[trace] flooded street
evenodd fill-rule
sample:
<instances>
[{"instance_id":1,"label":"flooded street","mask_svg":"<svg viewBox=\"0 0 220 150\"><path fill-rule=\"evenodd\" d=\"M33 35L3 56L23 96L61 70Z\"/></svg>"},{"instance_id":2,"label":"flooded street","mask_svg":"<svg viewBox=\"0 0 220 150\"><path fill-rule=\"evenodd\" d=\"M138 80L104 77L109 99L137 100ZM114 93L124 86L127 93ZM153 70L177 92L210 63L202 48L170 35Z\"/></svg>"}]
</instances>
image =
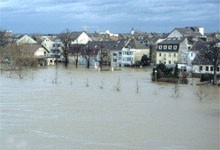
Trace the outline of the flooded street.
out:
<instances>
[{"instance_id":1,"label":"flooded street","mask_svg":"<svg viewBox=\"0 0 220 150\"><path fill-rule=\"evenodd\" d=\"M0 150L45 150L94 149L219 149L219 98L220 88L209 85L196 86L197 79L191 80L189 85L179 85L163 83L152 83L150 75L151 69L122 68L122 71L105 71L101 72L91 69L70 67L67 69L59 66L57 70L53 66L46 68L38 68L30 70L23 79L12 78L8 78L7 72L0 75ZM204 95L200 100L201 95L198 91Z\"/></svg>"}]
</instances>

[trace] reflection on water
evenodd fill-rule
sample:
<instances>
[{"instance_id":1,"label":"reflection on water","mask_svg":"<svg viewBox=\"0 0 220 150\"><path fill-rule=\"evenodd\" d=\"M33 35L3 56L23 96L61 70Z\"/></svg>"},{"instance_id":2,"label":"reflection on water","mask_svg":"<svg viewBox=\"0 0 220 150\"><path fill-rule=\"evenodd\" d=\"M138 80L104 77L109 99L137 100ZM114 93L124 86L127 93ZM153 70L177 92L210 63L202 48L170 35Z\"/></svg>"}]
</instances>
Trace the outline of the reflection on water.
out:
<instances>
[{"instance_id":1,"label":"reflection on water","mask_svg":"<svg viewBox=\"0 0 220 150\"><path fill-rule=\"evenodd\" d=\"M58 149L161 149L219 149L219 88L211 86L196 86L196 80L191 81L192 84L184 85L178 85L162 83L152 83L150 75L151 69L137 69L125 68L121 71L112 72L108 71L99 72L92 69L78 68L70 67L67 69L59 66L56 72L55 67L41 68L29 70L28 74L22 80L14 78L7 78L7 73L3 73L0 77L0 134L1 138L0 143L0 149L28 149L49 149L53 150ZM207 96L201 100L197 94L199 90Z\"/></svg>"}]
</instances>

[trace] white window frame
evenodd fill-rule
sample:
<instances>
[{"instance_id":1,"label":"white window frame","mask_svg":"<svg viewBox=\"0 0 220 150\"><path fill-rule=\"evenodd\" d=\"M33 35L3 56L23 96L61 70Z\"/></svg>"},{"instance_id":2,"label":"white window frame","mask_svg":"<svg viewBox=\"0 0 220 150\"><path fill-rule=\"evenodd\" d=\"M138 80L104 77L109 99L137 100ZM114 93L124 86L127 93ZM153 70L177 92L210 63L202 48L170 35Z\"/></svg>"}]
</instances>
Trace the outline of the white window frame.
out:
<instances>
[{"instance_id":1,"label":"white window frame","mask_svg":"<svg viewBox=\"0 0 220 150\"><path fill-rule=\"evenodd\" d=\"M175 50L177 50L177 45L174 45L173 48Z\"/></svg>"},{"instance_id":2,"label":"white window frame","mask_svg":"<svg viewBox=\"0 0 220 150\"><path fill-rule=\"evenodd\" d=\"M167 45L165 45L163 46L164 50L167 50Z\"/></svg>"},{"instance_id":3,"label":"white window frame","mask_svg":"<svg viewBox=\"0 0 220 150\"><path fill-rule=\"evenodd\" d=\"M172 45L168 45L168 50L172 50Z\"/></svg>"}]
</instances>

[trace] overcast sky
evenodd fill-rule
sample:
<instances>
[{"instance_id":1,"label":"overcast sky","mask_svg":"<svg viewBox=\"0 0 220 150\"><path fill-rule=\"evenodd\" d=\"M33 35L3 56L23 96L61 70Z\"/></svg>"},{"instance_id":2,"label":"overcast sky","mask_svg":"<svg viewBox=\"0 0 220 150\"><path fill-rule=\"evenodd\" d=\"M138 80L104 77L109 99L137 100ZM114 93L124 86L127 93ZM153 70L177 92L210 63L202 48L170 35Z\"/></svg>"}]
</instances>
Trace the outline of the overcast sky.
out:
<instances>
[{"instance_id":1,"label":"overcast sky","mask_svg":"<svg viewBox=\"0 0 220 150\"><path fill-rule=\"evenodd\" d=\"M59 33L68 28L73 31L82 31L86 24L88 32L101 31L109 30L114 33L126 33L130 32L131 28L134 27L134 29L146 32L171 32L175 27L196 26L202 26L205 28L205 32L214 32L219 31L219 0L0 0L0 28L8 29L18 33Z\"/></svg>"}]
</instances>

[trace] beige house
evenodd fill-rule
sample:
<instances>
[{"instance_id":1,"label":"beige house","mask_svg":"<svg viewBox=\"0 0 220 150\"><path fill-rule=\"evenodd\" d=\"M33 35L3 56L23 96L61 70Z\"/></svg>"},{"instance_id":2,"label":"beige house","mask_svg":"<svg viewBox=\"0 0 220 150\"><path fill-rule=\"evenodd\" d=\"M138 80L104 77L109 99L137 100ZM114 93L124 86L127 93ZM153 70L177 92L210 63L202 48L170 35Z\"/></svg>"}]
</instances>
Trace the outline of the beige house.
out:
<instances>
[{"instance_id":1,"label":"beige house","mask_svg":"<svg viewBox=\"0 0 220 150\"><path fill-rule=\"evenodd\" d=\"M168 38L165 40L159 43L158 42L156 53L156 64L158 64L162 63L168 66L172 66L172 67L178 64L178 68L180 69L182 68L186 68L187 64L188 50L189 50L191 45L188 44L188 42L187 38L181 37L183 38Z\"/></svg>"}]
</instances>

